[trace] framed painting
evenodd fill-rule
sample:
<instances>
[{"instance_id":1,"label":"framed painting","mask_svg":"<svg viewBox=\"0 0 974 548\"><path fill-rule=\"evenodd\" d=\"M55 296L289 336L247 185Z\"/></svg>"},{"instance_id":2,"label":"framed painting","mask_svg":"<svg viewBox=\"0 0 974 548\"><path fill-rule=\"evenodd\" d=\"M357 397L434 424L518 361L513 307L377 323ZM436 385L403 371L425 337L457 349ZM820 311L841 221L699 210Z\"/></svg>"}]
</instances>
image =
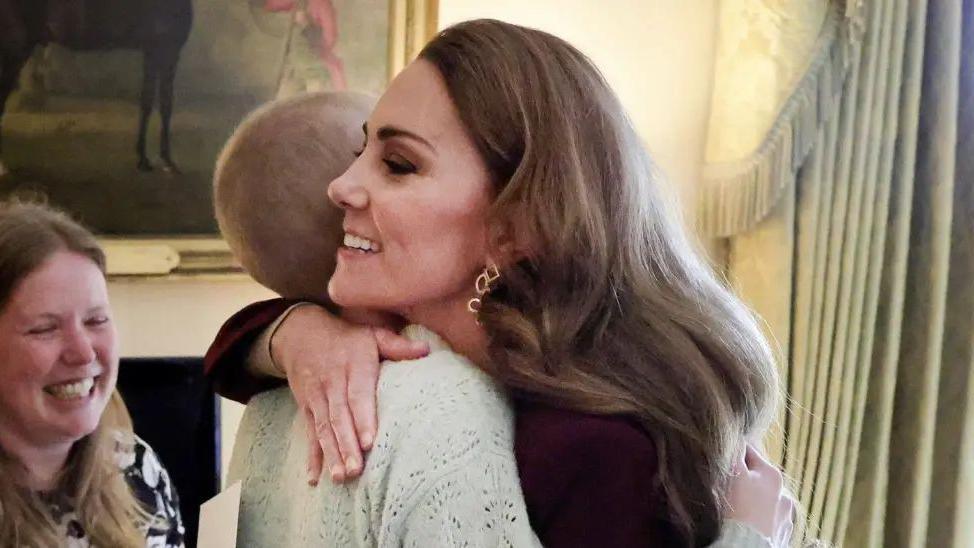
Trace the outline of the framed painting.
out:
<instances>
[{"instance_id":1,"label":"framed painting","mask_svg":"<svg viewBox=\"0 0 974 548\"><path fill-rule=\"evenodd\" d=\"M217 230L212 203L212 173L219 150L245 114L265 101L306 91L351 89L377 94L418 51L436 29L436 0L0 0L0 197L15 194L42 194L53 204L67 209L99 235L108 251L110 275L159 275L233 272L239 270Z\"/></svg>"}]
</instances>

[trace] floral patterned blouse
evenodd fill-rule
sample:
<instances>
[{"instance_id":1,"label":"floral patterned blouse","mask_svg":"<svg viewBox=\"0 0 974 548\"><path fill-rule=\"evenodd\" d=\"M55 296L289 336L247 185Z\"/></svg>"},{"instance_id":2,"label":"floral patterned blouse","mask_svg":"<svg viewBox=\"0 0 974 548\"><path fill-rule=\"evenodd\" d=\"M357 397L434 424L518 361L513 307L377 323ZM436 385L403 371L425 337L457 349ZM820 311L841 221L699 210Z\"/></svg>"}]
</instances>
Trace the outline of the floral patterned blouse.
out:
<instances>
[{"instance_id":1,"label":"floral patterned blouse","mask_svg":"<svg viewBox=\"0 0 974 548\"><path fill-rule=\"evenodd\" d=\"M167 472L152 449L142 440L136 436L120 434L115 457L116 462L137 499L152 517L151 524L144 528L146 536L145 546L151 548L183 548L185 532L178 506L178 496ZM41 494L42 499L48 503L54 520L65 539L65 548L95 548L90 542L70 502L54 494Z\"/></svg>"}]
</instances>

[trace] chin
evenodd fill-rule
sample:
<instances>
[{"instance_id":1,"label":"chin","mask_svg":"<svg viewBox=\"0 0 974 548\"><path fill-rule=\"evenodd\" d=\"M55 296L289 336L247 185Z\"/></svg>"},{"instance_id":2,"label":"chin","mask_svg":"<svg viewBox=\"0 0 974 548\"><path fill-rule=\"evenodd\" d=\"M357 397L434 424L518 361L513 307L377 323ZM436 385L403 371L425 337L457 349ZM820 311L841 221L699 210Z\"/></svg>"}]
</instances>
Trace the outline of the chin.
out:
<instances>
[{"instance_id":1,"label":"chin","mask_svg":"<svg viewBox=\"0 0 974 548\"><path fill-rule=\"evenodd\" d=\"M73 418L58 426L59 438L75 442L79 441L95 432L99 424L99 417L91 417L90 416Z\"/></svg>"},{"instance_id":2,"label":"chin","mask_svg":"<svg viewBox=\"0 0 974 548\"><path fill-rule=\"evenodd\" d=\"M71 435L76 440L80 439L93 433L99 426L105 414L107 401L98 401L93 403L87 409L81 410L74 416L70 417L66 422L65 427L65 431Z\"/></svg>"},{"instance_id":3,"label":"chin","mask_svg":"<svg viewBox=\"0 0 974 548\"><path fill-rule=\"evenodd\" d=\"M343 308L376 308L376 303L383 299L377 299L375 295L369 295L363 292L360 284L352 284L358 287L351 287L340 282L334 284L334 277L332 282L329 282L328 289L329 298L337 305Z\"/></svg>"}]
</instances>

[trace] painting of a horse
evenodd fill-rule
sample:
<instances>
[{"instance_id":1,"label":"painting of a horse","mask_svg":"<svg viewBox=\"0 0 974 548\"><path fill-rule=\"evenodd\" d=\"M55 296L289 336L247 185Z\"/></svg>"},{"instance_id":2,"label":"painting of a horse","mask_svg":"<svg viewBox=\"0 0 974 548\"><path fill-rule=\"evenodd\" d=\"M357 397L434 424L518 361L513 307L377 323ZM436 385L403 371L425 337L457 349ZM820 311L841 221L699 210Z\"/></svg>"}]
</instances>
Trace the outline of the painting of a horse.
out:
<instances>
[{"instance_id":1,"label":"painting of a horse","mask_svg":"<svg viewBox=\"0 0 974 548\"><path fill-rule=\"evenodd\" d=\"M390 13L400 0L0 0L0 97L3 145L1 158L8 172L0 177L0 198L42 195L105 237L171 238L212 238L218 233L212 205L212 173L221 148L247 113L269 100L317 90L346 89L378 94L388 82Z\"/></svg>"},{"instance_id":2,"label":"painting of a horse","mask_svg":"<svg viewBox=\"0 0 974 548\"><path fill-rule=\"evenodd\" d=\"M135 144L138 169L149 172L153 167L146 153L146 134L153 107L158 106L161 120L160 153L163 170L178 172L171 155L170 127L173 110L175 77L181 51L189 36L193 21L192 0L0 0L0 176L4 171L2 157L3 116L7 100L15 89L22 69L36 47L54 43L72 50L91 51L122 49L137 50L142 54L142 77L138 134Z\"/></svg>"}]
</instances>

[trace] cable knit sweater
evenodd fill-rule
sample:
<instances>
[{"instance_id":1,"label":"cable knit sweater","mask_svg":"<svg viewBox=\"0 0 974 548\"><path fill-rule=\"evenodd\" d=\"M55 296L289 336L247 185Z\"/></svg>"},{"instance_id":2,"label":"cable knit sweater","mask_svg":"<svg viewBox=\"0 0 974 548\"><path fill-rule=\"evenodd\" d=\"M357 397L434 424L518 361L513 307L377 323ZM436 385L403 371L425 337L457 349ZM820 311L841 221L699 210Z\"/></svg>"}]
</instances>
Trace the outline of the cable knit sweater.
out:
<instances>
[{"instance_id":1,"label":"cable knit sweater","mask_svg":"<svg viewBox=\"0 0 974 548\"><path fill-rule=\"evenodd\" d=\"M514 415L504 391L469 361L455 353L435 334L419 326L408 326L403 334L412 339L428 341L431 353L420 360L384 363L379 381L378 394L379 431L361 478L338 487L325 480L316 487L308 487L305 470L308 450L304 424L288 388L275 389L255 396L248 404L237 435L228 480L243 481L238 532L238 547L362 546L367 547L541 546L530 527L514 456ZM767 547L767 541L746 525L731 523L715 546L726 548Z\"/></svg>"}]
</instances>

